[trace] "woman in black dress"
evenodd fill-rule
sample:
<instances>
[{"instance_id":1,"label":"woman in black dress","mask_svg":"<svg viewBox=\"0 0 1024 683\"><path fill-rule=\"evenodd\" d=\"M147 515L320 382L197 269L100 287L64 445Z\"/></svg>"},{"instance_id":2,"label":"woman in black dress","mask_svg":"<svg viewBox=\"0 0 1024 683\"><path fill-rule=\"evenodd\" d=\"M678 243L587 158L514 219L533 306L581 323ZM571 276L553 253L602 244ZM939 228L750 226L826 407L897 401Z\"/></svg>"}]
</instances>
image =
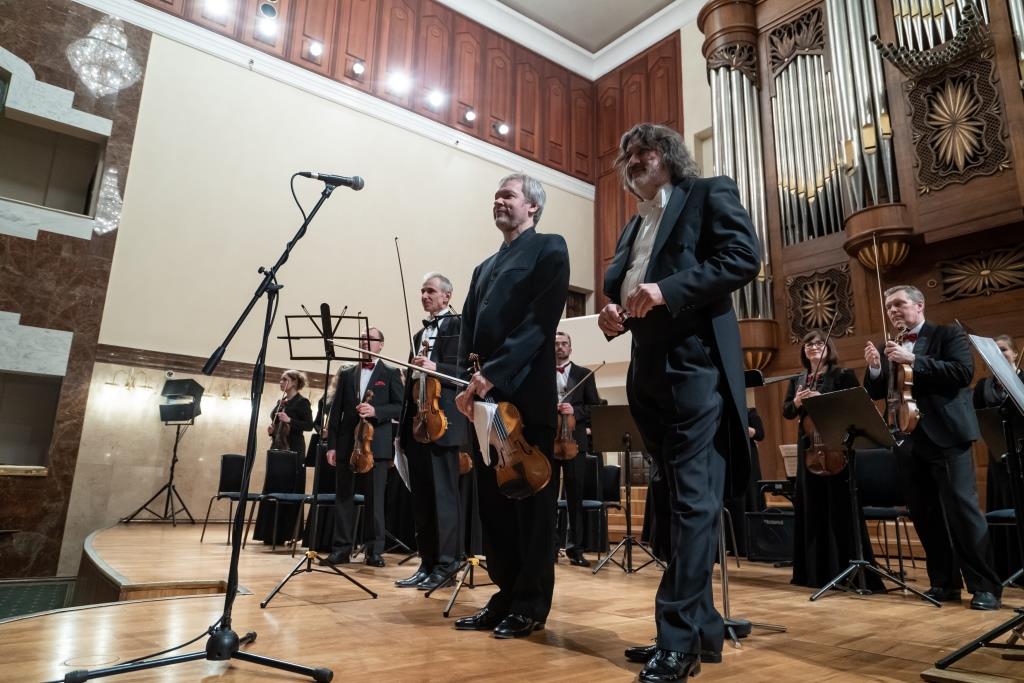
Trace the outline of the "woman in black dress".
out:
<instances>
[{"instance_id":1,"label":"woman in black dress","mask_svg":"<svg viewBox=\"0 0 1024 683\"><path fill-rule=\"evenodd\" d=\"M846 568L853 557L851 510L847 471L831 476L821 476L810 473L806 467L805 453L810 444L812 435L806 434L801 423L798 439L798 468L794 507L795 527L792 584L815 588L823 586ZM798 377L791 380L783 406L783 415L786 419L799 420L806 414L802 404L804 398L860 386L854 371L838 367L838 357L832 340L825 342L826 334L820 330L814 330L805 335L801 343L801 361L805 371ZM866 527L861 519L864 559L873 562L873 555ZM867 587L872 590L882 590L880 579L867 572Z\"/></svg>"},{"instance_id":2,"label":"woman in black dress","mask_svg":"<svg viewBox=\"0 0 1024 683\"><path fill-rule=\"evenodd\" d=\"M300 455L295 459L296 467L291 481L274 487L279 492L302 493L305 489L305 474L303 462L306 451L304 433L313 429L313 419L310 401L299 393L307 384L306 376L298 370L286 370L280 377L280 387L283 394L270 413L271 422L266 431L272 439L279 425L289 425L290 429L287 438L287 449ZM265 505L261 503L254 528L253 539L280 544L292 538L298 506L279 504L277 527L273 530L274 504Z\"/></svg>"},{"instance_id":3,"label":"woman in black dress","mask_svg":"<svg viewBox=\"0 0 1024 683\"><path fill-rule=\"evenodd\" d=\"M1002 454L990 452L987 471L986 500L986 511L990 511L1013 508L1008 469ZM1020 555L1014 529L1005 527L993 527L989 530L997 571L1003 580L1020 569ZM1007 396L1005 390L994 377L985 377L978 382L974 390L973 401L975 409L995 408L1000 406ZM1016 367L1018 362L1018 354L1013 338L1008 335L999 335L995 340L1007 361ZM1024 378L1024 371L1018 370L1018 376Z\"/></svg>"}]
</instances>

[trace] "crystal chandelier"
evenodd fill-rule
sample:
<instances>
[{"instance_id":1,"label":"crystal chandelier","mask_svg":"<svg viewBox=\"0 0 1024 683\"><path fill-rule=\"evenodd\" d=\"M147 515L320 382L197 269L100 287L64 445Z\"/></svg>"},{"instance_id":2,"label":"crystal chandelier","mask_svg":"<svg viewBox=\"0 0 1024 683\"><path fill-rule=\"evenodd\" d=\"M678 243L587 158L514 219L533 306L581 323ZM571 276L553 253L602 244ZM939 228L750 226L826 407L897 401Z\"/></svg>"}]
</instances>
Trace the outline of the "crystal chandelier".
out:
<instances>
[{"instance_id":1,"label":"crystal chandelier","mask_svg":"<svg viewBox=\"0 0 1024 683\"><path fill-rule=\"evenodd\" d=\"M108 16L94 26L87 37L79 39L69 45L66 54L75 72L92 93L99 97L114 93L137 82L143 71L127 50L127 41L122 22L116 18Z\"/></svg>"}]
</instances>

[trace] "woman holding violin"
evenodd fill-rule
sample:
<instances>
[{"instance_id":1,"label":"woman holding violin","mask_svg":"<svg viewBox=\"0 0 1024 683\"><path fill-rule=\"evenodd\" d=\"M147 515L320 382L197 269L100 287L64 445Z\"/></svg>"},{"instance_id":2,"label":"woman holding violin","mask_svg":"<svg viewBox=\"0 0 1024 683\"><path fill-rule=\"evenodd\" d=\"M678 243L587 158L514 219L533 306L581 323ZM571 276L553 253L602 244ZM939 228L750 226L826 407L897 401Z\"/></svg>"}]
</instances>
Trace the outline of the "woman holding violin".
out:
<instances>
[{"instance_id":1,"label":"woman holding violin","mask_svg":"<svg viewBox=\"0 0 1024 683\"><path fill-rule=\"evenodd\" d=\"M304 492L305 476L303 457L306 452L304 433L313 429L313 419L310 401L299 392L305 388L307 381L305 374L298 370L290 369L281 374L279 385L283 395L275 404L270 414L271 423L266 429L271 441L269 449L291 451L299 455L295 459L296 466L290 482L271 486L276 493L292 492L299 493ZM276 530L272 530L274 513L273 506L260 505L253 535L254 540L281 543L291 538L295 523L296 508L290 505L280 505Z\"/></svg>"},{"instance_id":2,"label":"woman holding violin","mask_svg":"<svg viewBox=\"0 0 1024 683\"><path fill-rule=\"evenodd\" d=\"M822 452L821 442L802 404L805 398L859 386L854 371L840 367L834 344L822 330L812 330L802 338L800 356L804 372L790 382L782 410L784 418L799 421L798 436L798 467L794 509L795 525L792 584L815 588L823 586L845 568L854 555L851 536L851 508L846 469L841 464L826 466L822 465L830 455ZM873 556L866 527L862 533L865 560L872 561ZM883 586L877 577L868 573L868 587L879 591Z\"/></svg>"}]
</instances>

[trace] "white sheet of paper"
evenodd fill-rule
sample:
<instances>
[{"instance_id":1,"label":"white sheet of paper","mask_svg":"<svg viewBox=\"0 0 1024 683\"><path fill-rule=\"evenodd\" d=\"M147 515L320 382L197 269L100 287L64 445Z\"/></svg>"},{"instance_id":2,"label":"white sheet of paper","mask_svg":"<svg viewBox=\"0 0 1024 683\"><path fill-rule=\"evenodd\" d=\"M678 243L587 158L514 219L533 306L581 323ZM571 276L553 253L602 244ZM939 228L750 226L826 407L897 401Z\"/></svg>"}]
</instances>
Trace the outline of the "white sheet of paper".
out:
<instances>
[{"instance_id":1,"label":"white sheet of paper","mask_svg":"<svg viewBox=\"0 0 1024 683\"><path fill-rule=\"evenodd\" d=\"M1006 391L1019 410L1024 414L1024 386L1016 374L1016 370L1013 366L1003 355L994 339L971 334L967 336L983 360Z\"/></svg>"},{"instance_id":2,"label":"white sheet of paper","mask_svg":"<svg viewBox=\"0 0 1024 683\"><path fill-rule=\"evenodd\" d=\"M407 458L399 444L399 440L396 436L394 443L395 463L396 470L408 490L412 491L409 474Z\"/></svg>"},{"instance_id":3,"label":"white sheet of paper","mask_svg":"<svg viewBox=\"0 0 1024 683\"><path fill-rule=\"evenodd\" d=\"M489 466L492 466L489 444L489 436L492 428L493 428L494 416L497 410L497 404L478 401L474 403L474 418L473 422L484 463Z\"/></svg>"}]
</instances>

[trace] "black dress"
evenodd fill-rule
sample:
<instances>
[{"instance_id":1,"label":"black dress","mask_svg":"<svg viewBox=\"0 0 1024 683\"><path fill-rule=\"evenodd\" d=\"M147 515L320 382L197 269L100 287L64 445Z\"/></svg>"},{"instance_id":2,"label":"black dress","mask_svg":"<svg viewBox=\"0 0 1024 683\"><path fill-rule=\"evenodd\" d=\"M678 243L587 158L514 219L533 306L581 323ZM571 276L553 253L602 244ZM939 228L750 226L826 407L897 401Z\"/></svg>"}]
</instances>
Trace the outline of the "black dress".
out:
<instances>
[{"instance_id":1,"label":"black dress","mask_svg":"<svg viewBox=\"0 0 1024 683\"><path fill-rule=\"evenodd\" d=\"M313 418L310 401L300 394L296 394L293 398L283 403L283 410L291 419L291 427L288 439L288 449L303 456L296 459L296 466L290 492L301 493L305 490L305 474L303 462L306 449L304 433L313 429ZM279 504L277 530L272 532L274 516L274 504L266 505L260 504L252 539L280 544L292 538L298 507L294 505ZM270 416L272 420L277 411L276 402Z\"/></svg>"},{"instance_id":2,"label":"black dress","mask_svg":"<svg viewBox=\"0 0 1024 683\"><path fill-rule=\"evenodd\" d=\"M854 554L852 540L851 508L849 490L848 470L833 476L819 476L808 472L805 463L805 450L810 444L810 438L800 426L798 441L798 468L794 507L795 524L792 584L815 588L822 587L847 567ZM830 368L824 372L818 391L824 394L861 385L854 372L843 368ZM797 386L804 383L805 377L801 377L791 380L783 406L783 416L787 419L801 419L806 412L794 404ZM860 519L864 559L873 562L873 553L865 523ZM877 576L867 572L867 588L879 591L884 588Z\"/></svg>"},{"instance_id":3,"label":"black dress","mask_svg":"<svg viewBox=\"0 0 1024 683\"><path fill-rule=\"evenodd\" d=\"M750 463L750 476L746 490L739 495L725 499L724 506L729 511L735 534L736 543L738 547L735 551L738 555L746 556L746 512L757 512L763 509L763 497L759 490L758 482L761 478L757 442L765 438L763 422L755 408L751 407L748 410L748 425L756 431L749 439ZM726 536L727 548L731 549L732 537Z\"/></svg>"},{"instance_id":4,"label":"black dress","mask_svg":"<svg viewBox=\"0 0 1024 683\"><path fill-rule=\"evenodd\" d=\"M312 526L312 515L307 520L303 535L303 545L317 551L330 551L334 525L334 505L320 506L317 522L317 542L311 546ZM335 466L329 464L326 459L327 444L325 440L319 462L319 477L315 482L316 488L313 493L322 494L334 494L336 490L336 477ZM325 424L323 414L324 398L321 397L314 423L314 429L309 442L305 464L306 468L312 468L316 461L321 439L316 427Z\"/></svg>"},{"instance_id":5,"label":"black dress","mask_svg":"<svg viewBox=\"0 0 1024 683\"><path fill-rule=\"evenodd\" d=\"M990 537L996 570L1000 579L1004 580L1021 568L1021 555L1015 529L1011 527L997 527L989 528ZM991 512L997 510L1013 508L1009 472L1001 454L989 453L986 487L986 511ZM979 381L974 390L973 403L976 410L999 407L1006 398L1006 392L993 377L986 377ZM1024 378L1024 371L1019 371L1018 376Z\"/></svg>"}]
</instances>

